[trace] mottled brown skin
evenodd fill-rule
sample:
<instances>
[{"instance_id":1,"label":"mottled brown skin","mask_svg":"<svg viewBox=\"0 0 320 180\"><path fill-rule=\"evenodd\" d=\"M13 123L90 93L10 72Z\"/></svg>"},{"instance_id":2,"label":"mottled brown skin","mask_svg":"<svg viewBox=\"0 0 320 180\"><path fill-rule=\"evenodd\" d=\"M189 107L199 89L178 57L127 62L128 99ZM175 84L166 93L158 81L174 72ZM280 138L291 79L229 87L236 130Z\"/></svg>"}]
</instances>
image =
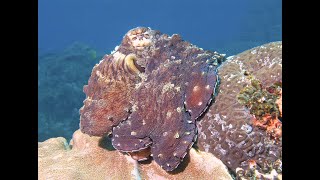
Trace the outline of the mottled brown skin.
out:
<instances>
[{"instance_id":1,"label":"mottled brown skin","mask_svg":"<svg viewBox=\"0 0 320 180\"><path fill-rule=\"evenodd\" d=\"M118 65L114 60L114 56L105 56L101 62L93 68L91 76L88 82L88 85L84 86L84 92L86 93L87 97L84 102L84 106L80 110L80 125L82 132L96 136L101 136L107 133L111 133L112 127L116 125L121 121L126 119L129 115L131 105L129 101L131 96L131 92L134 88L137 82L142 81L139 77L126 71L123 64Z\"/></svg>"},{"instance_id":2,"label":"mottled brown skin","mask_svg":"<svg viewBox=\"0 0 320 180\"><path fill-rule=\"evenodd\" d=\"M217 83L216 66L224 57L217 53L203 50L181 39L179 35L170 36L147 28L135 28L127 33L118 49L110 55L106 56L102 62L94 68L92 75L89 80L89 85L84 89L87 96L84 106L81 111L81 130L90 135L102 135L110 132L112 127L112 144L118 150L124 152L136 152L151 147L151 155L160 166L167 171L172 171L178 166L194 143L197 133L195 121L207 108L213 97ZM99 84L99 76L94 72L103 68L106 79L120 79L118 81ZM110 106L106 108L88 104L92 99L106 101ZM108 121L104 116L113 116L112 121ZM90 115L86 116L87 111Z\"/></svg>"},{"instance_id":3,"label":"mottled brown skin","mask_svg":"<svg viewBox=\"0 0 320 180\"><path fill-rule=\"evenodd\" d=\"M275 165L282 157L282 138L278 141L272 140L265 130L253 125L253 116L248 108L238 102L237 96L244 87L250 85L250 81L248 81L247 76L248 72L258 79L264 87L268 87L275 83L282 82L282 46L281 42L275 42L251 49L233 57L233 58L226 61L219 67L218 72L220 79L219 91L215 101L201 120L197 121L198 133L198 143L199 149L212 153L226 164L234 174L237 168L247 169L251 160L256 161L258 172L265 173L269 173L272 169L270 163L276 171L281 172L281 167Z\"/></svg>"}]
</instances>

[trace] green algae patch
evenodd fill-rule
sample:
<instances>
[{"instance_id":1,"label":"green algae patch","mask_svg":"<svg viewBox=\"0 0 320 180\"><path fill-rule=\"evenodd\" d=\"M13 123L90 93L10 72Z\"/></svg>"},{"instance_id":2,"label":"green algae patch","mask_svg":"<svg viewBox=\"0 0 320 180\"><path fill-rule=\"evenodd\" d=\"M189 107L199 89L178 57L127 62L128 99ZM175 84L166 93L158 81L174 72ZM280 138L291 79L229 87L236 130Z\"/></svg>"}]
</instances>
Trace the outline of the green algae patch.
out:
<instances>
[{"instance_id":1,"label":"green algae patch","mask_svg":"<svg viewBox=\"0 0 320 180\"><path fill-rule=\"evenodd\" d=\"M248 80L251 82L249 86L243 88L237 96L237 99L240 104L244 105L249 109L251 114L255 116L255 118L260 119L264 116L264 115L269 114L274 117L279 117L280 113L279 108L276 102L279 97L280 99L281 88L282 90L282 84L281 82L277 82L268 87L263 87L260 81L253 76L247 72L246 71Z\"/></svg>"}]
</instances>

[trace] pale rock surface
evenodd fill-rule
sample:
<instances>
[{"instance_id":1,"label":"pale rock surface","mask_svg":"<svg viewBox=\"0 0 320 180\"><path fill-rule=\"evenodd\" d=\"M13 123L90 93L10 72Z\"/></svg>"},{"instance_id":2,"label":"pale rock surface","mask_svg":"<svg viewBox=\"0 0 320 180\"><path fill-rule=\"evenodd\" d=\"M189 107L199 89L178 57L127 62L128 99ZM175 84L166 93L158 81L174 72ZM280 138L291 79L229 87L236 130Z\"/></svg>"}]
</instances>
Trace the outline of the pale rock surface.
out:
<instances>
[{"instance_id":1,"label":"pale rock surface","mask_svg":"<svg viewBox=\"0 0 320 180\"><path fill-rule=\"evenodd\" d=\"M209 153L198 151L192 148L184 160L177 169L170 173L166 172L157 164L152 159L144 162L138 162L134 160L129 156L114 150L107 138L95 137L84 134L79 130L74 132L70 145L67 143L66 139L61 137L49 139L43 142L38 142L38 178L41 180L48 180L53 179L62 180L84 180L91 179L89 180L122 179L188 179L200 179L223 180L227 180L232 179L225 165L218 159Z\"/></svg>"}]
</instances>

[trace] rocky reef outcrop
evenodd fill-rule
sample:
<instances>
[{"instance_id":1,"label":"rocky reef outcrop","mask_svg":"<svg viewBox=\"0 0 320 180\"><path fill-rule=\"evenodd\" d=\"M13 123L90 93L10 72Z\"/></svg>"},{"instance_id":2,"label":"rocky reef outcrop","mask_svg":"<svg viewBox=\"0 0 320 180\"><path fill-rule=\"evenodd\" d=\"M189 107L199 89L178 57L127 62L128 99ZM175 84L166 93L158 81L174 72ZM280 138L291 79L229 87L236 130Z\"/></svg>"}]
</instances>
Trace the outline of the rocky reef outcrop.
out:
<instances>
[{"instance_id":1,"label":"rocky reef outcrop","mask_svg":"<svg viewBox=\"0 0 320 180\"><path fill-rule=\"evenodd\" d=\"M164 170L153 161L148 161L141 163L139 163L128 155L122 153L114 149L111 144L110 139L86 135L79 130L74 133L70 144L65 140L67 139L61 137L49 139L43 142L38 142L38 177L40 180L51 179L57 179L72 180L76 179L83 180L92 179L96 180L117 179L178 179L199 179L228 180L232 179L225 165L218 159L210 153L201 152L192 148L185 161L174 171L169 173Z\"/></svg>"}]
</instances>

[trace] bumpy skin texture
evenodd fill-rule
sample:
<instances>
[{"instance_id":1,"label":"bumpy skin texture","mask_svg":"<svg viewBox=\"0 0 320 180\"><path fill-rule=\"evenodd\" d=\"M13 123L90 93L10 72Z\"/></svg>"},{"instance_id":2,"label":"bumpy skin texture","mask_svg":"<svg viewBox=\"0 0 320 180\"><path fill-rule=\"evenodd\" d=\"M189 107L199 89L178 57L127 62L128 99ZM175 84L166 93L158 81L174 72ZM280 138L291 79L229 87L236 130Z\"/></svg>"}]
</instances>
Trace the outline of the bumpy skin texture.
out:
<instances>
[{"instance_id":1,"label":"bumpy skin texture","mask_svg":"<svg viewBox=\"0 0 320 180\"><path fill-rule=\"evenodd\" d=\"M282 46L281 42L274 42L248 50L227 60L219 67L218 72L220 79L219 91L214 104L209 109L209 110L201 120L197 122L198 132L198 145L200 150L213 153L217 157L223 161L230 169L234 174L237 168L247 169L249 165L248 161L255 161L258 165L258 172L267 173L273 168L266 167L267 164L271 165L281 158L282 148L281 138L277 141L272 140L266 133L266 131L258 127L254 126L252 121L253 117L248 108L238 102L237 96L242 89L250 84L245 74L249 72L259 80L264 87L268 87L275 83L282 82ZM281 171L281 167L277 167L276 171Z\"/></svg>"},{"instance_id":2,"label":"bumpy skin texture","mask_svg":"<svg viewBox=\"0 0 320 180\"><path fill-rule=\"evenodd\" d=\"M223 61L225 57L215 52L205 51L181 39L179 35L168 36L152 29L139 27L131 30L125 35L121 44L112 54L107 56L94 68L88 84L84 89L87 97L81 110L81 131L90 135L102 136L107 133L112 133L112 143L115 148L123 152L136 152L151 147L151 155L160 166L167 171L172 171L178 166L194 143L197 133L195 121L205 111L212 100L217 84L216 66Z\"/></svg>"},{"instance_id":3,"label":"bumpy skin texture","mask_svg":"<svg viewBox=\"0 0 320 180\"><path fill-rule=\"evenodd\" d=\"M101 61L99 65L94 67L92 73L91 77L88 83L84 88L84 92L86 93L87 97L84 102L84 106L80 110L80 125L82 132L92 135L98 136L102 136L106 133L110 133L112 129L112 126L117 125L120 121L125 119L128 117L130 108L131 106L129 102L131 94L130 93L134 88L135 83L140 80L133 75L124 70L124 67L116 64L113 56L105 56L103 61Z\"/></svg>"}]
</instances>

